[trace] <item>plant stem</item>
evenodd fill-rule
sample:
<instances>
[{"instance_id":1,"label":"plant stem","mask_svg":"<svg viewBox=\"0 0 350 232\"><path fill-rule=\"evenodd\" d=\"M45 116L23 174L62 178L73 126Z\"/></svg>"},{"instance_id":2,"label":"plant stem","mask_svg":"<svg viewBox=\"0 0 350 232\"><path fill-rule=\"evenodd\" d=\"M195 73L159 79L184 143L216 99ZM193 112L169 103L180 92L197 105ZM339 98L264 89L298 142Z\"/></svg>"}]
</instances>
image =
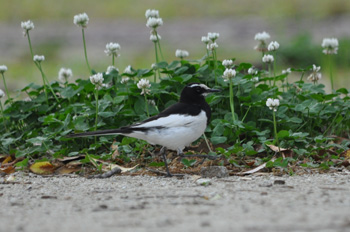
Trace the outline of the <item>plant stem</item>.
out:
<instances>
[{"instance_id":1,"label":"plant stem","mask_svg":"<svg viewBox=\"0 0 350 232\"><path fill-rule=\"evenodd\" d=\"M233 123L235 123L235 117L234 104L233 89L232 81L233 80L229 79L230 83L229 88L230 93L229 91L230 96L229 97L230 101L230 105L232 117Z\"/></svg>"},{"instance_id":2,"label":"plant stem","mask_svg":"<svg viewBox=\"0 0 350 232\"><path fill-rule=\"evenodd\" d=\"M82 28L82 35L83 41L84 51L86 63L89 70L89 73L92 73L91 70L88 60L87 53L85 38L84 28Z\"/></svg>"},{"instance_id":3,"label":"plant stem","mask_svg":"<svg viewBox=\"0 0 350 232\"><path fill-rule=\"evenodd\" d=\"M214 65L214 72L215 82L215 86L217 86L217 79L216 72L217 64L216 49L214 48L212 52L213 53Z\"/></svg>"},{"instance_id":4,"label":"plant stem","mask_svg":"<svg viewBox=\"0 0 350 232\"><path fill-rule=\"evenodd\" d=\"M332 91L334 90L334 86L333 73L333 67L331 55L328 55L328 60L330 73L331 87Z\"/></svg>"},{"instance_id":5,"label":"plant stem","mask_svg":"<svg viewBox=\"0 0 350 232\"><path fill-rule=\"evenodd\" d=\"M57 97L50 84L49 83L48 79L47 79L45 74L44 73L42 69L41 63L38 63L37 66L42 76L42 77L44 84L45 92L46 94L46 90L45 81L49 87L49 88L57 102L59 102L58 98ZM48 101L47 93L46 96L46 97Z\"/></svg>"},{"instance_id":6,"label":"plant stem","mask_svg":"<svg viewBox=\"0 0 350 232\"><path fill-rule=\"evenodd\" d=\"M159 63L158 51L157 46L157 40L155 43L154 41L155 49L156 63ZM160 73L159 69L157 69L158 75L159 79L160 77ZM156 74L154 77L154 82L156 82Z\"/></svg>"},{"instance_id":7,"label":"plant stem","mask_svg":"<svg viewBox=\"0 0 350 232\"><path fill-rule=\"evenodd\" d=\"M278 136L277 132L277 128L276 117L274 109L273 111L273 115L274 129L275 138L276 140L279 152L280 152L280 148Z\"/></svg>"},{"instance_id":8,"label":"plant stem","mask_svg":"<svg viewBox=\"0 0 350 232\"><path fill-rule=\"evenodd\" d=\"M274 57L273 66L274 81L273 85L275 88L276 84L276 60L275 56ZM274 55L277 55L276 54L276 52L274 52Z\"/></svg>"},{"instance_id":9,"label":"plant stem","mask_svg":"<svg viewBox=\"0 0 350 232\"><path fill-rule=\"evenodd\" d=\"M116 65L115 64L115 56L116 55L112 54L112 66Z\"/></svg>"},{"instance_id":10,"label":"plant stem","mask_svg":"<svg viewBox=\"0 0 350 232\"><path fill-rule=\"evenodd\" d=\"M97 130L98 116L98 89L96 86L95 93L95 106L96 110L95 117L95 128L93 129Z\"/></svg>"},{"instance_id":11,"label":"plant stem","mask_svg":"<svg viewBox=\"0 0 350 232\"><path fill-rule=\"evenodd\" d=\"M146 108L147 116L150 117L149 112L148 102L147 99L147 95L148 94L144 93L145 101Z\"/></svg>"},{"instance_id":12,"label":"plant stem","mask_svg":"<svg viewBox=\"0 0 350 232\"><path fill-rule=\"evenodd\" d=\"M157 42L160 54L163 61L164 61L164 57L161 49L160 41L158 37L158 33L156 32L157 39L156 43Z\"/></svg>"},{"instance_id":13,"label":"plant stem","mask_svg":"<svg viewBox=\"0 0 350 232\"><path fill-rule=\"evenodd\" d=\"M3 78L3 81L6 93L9 100L11 100L10 94L8 89L7 86L5 78L4 73L1 73Z\"/></svg>"},{"instance_id":14,"label":"plant stem","mask_svg":"<svg viewBox=\"0 0 350 232\"><path fill-rule=\"evenodd\" d=\"M205 140L207 146L210 152L213 152L208 142L208 140L204 132L203 135L203 136Z\"/></svg>"}]
</instances>

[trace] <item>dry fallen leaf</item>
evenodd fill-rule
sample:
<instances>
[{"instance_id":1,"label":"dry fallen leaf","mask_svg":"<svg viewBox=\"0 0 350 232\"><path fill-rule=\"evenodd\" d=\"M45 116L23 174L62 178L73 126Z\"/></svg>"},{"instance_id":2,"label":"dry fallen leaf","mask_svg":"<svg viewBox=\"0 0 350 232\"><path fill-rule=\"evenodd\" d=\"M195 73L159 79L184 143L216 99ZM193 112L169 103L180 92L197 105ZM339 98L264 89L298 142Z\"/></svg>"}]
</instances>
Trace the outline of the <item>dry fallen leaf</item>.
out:
<instances>
[{"instance_id":1,"label":"dry fallen leaf","mask_svg":"<svg viewBox=\"0 0 350 232\"><path fill-rule=\"evenodd\" d=\"M12 166L8 166L6 167L0 168L0 172L6 173L7 174L14 173L15 172L15 168Z\"/></svg>"},{"instance_id":2,"label":"dry fallen leaf","mask_svg":"<svg viewBox=\"0 0 350 232\"><path fill-rule=\"evenodd\" d=\"M102 171L107 172L105 171L109 171L117 167L122 170L121 173L127 172L132 170L136 168L139 165L135 165L135 166L130 168L126 168L116 164L112 164L104 161L92 158L89 159L91 159L95 162L92 162L92 163L95 167L97 163L101 163L103 164L102 169Z\"/></svg>"},{"instance_id":3,"label":"dry fallen leaf","mask_svg":"<svg viewBox=\"0 0 350 232\"><path fill-rule=\"evenodd\" d=\"M11 160L12 162L12 160L11 156L7 156L2 162L2 165L5 164L9 163Z\"/></svg>"},{"instance_id":4,"label":"dry fallen leaf","mask_svg":"<svg viewBox=\"0 0 350 232\"><path fill-rule=\"evenodd\" d=\"M243 175L247 175L255 173L262 169L266 167L267 162L264 163L257 167L251 170L241 173L239 174ZM271 162L275 161L275 158L273 158L269 161L273 161Z\"/></svg>"},{"instance_id":5,"label":"dry fallen leaf","mask_svg":"<svg viewBox=\"0 0 350 232\"><path fill-rule=\"evenodd\" d=\"M118 149L118 145L117 145L113 143L112 142L111 149L113 150L112 159L114 160L119 156L120 156Z\"/></svg>"},{"instance_id":6,"label":"dry fallen leaf","mask_svg":"<svg viewBox=\"0 0 350 232\"><path fill-rule=\"evenodd\" d=\"M46 175L53 174L55 170L55 166L53 166L50 162L46 161L42 161L44 162L39 162L32 164L29 168L33 173L41 175Z\"/></svg>"},{"instance_id":7,"label":"dry fallen leaf","mask_svg":"<svg viewBox=\"0 0 350 232\"><path fill-rule=\"evenodd\" d=\"M280 152L288 150L289 149L281 148L280 148L274 145L268 145L266 146L270 147L271 150L275 152Z\"/></svg>"}]
</instances>

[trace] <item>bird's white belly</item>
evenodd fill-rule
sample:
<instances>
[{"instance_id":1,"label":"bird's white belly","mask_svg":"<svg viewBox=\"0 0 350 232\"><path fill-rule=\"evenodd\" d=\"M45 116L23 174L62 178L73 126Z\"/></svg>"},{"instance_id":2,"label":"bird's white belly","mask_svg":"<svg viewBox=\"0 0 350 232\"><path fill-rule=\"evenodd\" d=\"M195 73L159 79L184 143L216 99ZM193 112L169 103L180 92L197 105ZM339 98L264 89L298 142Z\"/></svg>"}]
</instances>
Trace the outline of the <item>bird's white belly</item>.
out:
<instances>
[{"instance_id":1,"label":"bird's white belly","mask_svg":"<svg viewBox=\"0 0 350 232\"><path fill-rule=\"evenodd\" d=\"M199 115L195 116L183 116L183 119L179 118L183 123L180 122L173 126L156 129L149 130L146 134L137 132L132 133L126 135L128 136L137 138L145 140L152 144L156 144L164 146L169 149L174 150L182 150L200 137L204 132L206 128L207 124L207 119L206 114L203 110Z\"/></svg>"}]
</instances>

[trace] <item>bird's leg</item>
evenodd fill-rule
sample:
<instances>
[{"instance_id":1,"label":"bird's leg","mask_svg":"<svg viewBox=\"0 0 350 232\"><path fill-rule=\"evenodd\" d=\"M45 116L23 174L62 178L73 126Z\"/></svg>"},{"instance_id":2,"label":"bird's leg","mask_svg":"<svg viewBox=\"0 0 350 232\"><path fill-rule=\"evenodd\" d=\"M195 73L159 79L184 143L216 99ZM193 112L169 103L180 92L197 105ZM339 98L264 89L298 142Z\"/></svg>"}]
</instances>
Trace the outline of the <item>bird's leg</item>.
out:
<instances>
[{"instance_id":1,"label":"bird's leg","mask_svg":"<svg viewBox=\"0 0 350 232\"><path fill-rule=\"evenodd\" d=\"M169 177L172 177L172 175L169 170L168 163L167 165L166 153L167 149L164 147L163 146L160 152L161 153L164 160L164 162L166 169L167 175L165 176Z\"/></svg>"}]
</instances>

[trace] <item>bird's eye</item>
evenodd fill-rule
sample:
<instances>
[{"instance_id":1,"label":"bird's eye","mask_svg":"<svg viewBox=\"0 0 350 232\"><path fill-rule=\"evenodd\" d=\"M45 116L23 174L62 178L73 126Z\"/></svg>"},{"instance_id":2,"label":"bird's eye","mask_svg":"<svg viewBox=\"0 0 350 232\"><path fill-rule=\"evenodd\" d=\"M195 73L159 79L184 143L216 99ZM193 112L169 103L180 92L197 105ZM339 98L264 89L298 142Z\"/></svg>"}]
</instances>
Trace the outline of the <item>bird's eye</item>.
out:
<instances>
[{"instance_id":1,"label":"bird's eye","mask_svg":"<svg viewBox=\"0 0 350 232\"><path fill-rule=\"evenodd\" d=\"M197 93L201 93L202 91L200 87L196 87L196 89L195 89Z\"/></svg>"}]
</instances>

